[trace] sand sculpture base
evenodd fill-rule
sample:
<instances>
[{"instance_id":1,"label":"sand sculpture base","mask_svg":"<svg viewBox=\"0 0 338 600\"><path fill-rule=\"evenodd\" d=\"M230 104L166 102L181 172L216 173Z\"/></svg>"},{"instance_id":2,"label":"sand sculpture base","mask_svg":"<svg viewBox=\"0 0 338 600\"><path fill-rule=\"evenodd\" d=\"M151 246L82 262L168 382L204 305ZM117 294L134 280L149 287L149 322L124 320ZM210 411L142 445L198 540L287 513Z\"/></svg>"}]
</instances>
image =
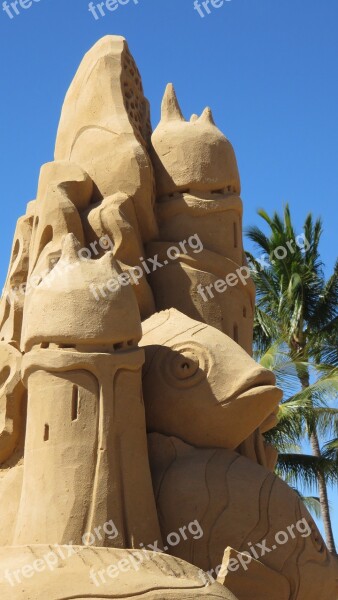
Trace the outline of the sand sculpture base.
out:
<instances>
[{"instance_id":1,"label":"sand sculpture base","mask_svg":"<svg viewBox=\"0 0 338 600\"><path fill-rule=\"evenodd\" d=\"M208 598L214 600L237 600L234 596L218 583L206 585L199 569L179 559L161 553L144 551L76 546L33 545L29 546L0 548L0 597L15 600L84 600L89 598L93 600L138 598L146 600L180 599L193 600L200 598Z\"/></svg>"}]
</instances>

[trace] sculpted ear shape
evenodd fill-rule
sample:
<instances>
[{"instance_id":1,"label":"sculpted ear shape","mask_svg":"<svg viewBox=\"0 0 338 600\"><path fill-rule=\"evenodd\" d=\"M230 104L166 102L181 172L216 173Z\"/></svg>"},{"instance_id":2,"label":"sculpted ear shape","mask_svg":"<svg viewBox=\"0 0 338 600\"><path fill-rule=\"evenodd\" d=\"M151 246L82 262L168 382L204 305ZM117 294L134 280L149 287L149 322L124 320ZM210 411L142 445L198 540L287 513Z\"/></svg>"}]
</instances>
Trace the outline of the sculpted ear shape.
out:
<instances>
[{"instance_id":1,"label":"sculpted ear shape","mask_svg":"<svg viewBox=\"0 0 338 600\"><path fill-rule=\"evenodd\" d=\"M184 117L181 111L177 98L173 84L169 83L166 88L162 102L161 113L161 121L172 121L174 120L185 121Z\"/></svg>"},{"instance_id":2,"label":"sculpted ear shape","mask_svg":"<svg viewBox=\"0 0 338 600\"><path fill-rule=\"evenodd\" d=\"M67 262L72 263L79 262L79 254L78 254L82 247L80 243L76 237L73 233L68 233L63 239L62 244L62 248L61 257L63 260L67 260Z\"/></svg>"},{"instance_id":3,"label":"sculpted ear shape","mask_svg":"<svg viewBox=\"0 0 338 600\"><path fill-rule=\"evenodd\" d=\"M203 112L199 118L199 121L209 123L215 125L212 112L210 108L208 107L206 107Z\"/></svg>"},{"instance_id":4,"label":"sculpted ear shape","mask_svg":"<svg viewBox=\"0 0 338 600\"><path fill-rule=\"evenodd\" d=\"M83 250L87 251L87 249L82 247L80 243L76 237L73 233L68 233L64 238L62 244L62 250L60 259L64 262L69 263L79 263L85 259L83 258L91 259L92 263L93 261L92 257L83 257L80 252ZM99 259L97 259L97 265L99 262L102 269L105 264L108 273L113 264L114 268L119 264L114 259L114 255L113 251L108 251ZM120 270L117 271L120 273Z\"/></svg>"}]
</instances>

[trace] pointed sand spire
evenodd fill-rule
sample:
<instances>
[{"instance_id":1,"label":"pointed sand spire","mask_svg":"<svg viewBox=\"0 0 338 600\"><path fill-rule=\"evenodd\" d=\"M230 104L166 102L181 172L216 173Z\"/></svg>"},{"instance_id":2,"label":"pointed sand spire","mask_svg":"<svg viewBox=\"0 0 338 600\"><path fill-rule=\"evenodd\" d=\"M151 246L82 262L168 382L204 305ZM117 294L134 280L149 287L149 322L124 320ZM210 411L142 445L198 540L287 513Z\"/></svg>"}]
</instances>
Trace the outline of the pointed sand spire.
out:
<instances>
[{"instance_id":1,"label":"pointed sand spire","mask_svg":"<svg viewBox=\"0 0 338 600\"><path fill-rule=\"evenodd\" d=\"M203 112L199 118L199 121L210 123L214 125L216 125L215 124L212 112L210 108L211 107L206 107Z\"/></svg>"},{"instance_id":2,"label":"pointed sand spire","mask_svg":"<svg viewBox=\"0 0 338 600\"><path fill-rule=\"evenodd\" d=\"M64 238L62 244L62 248L61 257L62 261L72 263L79 262L79 257L78 253L81 249L81 244L73 233L68 233Z\"/></svg>"},{"instance_id":3,"label":"pointed sand spire","mask_svg":"<svg viewBox=\"0 0 338 600\"><path fill-rule=\"evenodd\" d=\"M166 88L162 102L161 121L172 121L174 120L185 121L184 117L181 111L173 84L169 83Z\"/></svg>"}]
</instances>

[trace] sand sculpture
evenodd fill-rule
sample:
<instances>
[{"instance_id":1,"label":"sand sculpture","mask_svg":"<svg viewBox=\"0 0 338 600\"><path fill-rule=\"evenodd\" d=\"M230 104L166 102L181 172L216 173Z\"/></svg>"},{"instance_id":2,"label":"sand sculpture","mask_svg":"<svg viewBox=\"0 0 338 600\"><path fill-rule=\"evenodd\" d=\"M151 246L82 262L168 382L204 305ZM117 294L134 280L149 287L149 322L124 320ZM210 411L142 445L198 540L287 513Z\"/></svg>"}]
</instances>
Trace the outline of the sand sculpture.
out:
<instances>
[{"instance_id":1,"label":"sand sculpture","mask_svg":"<svg viewBox=\"0 0 338 600\"><path fill-rule=\"evenodd\" d=\"M9 270L0 307L0 590L3 600L51 600L111 598L269 600L335 600L336 568L316 527L297 495L273 474L276 452L264 444L264 432L274 426L281 394L272 375L251 359L255 289L250 279L205 302L196 291L246 265L242 240L242 207L238 169L233 148L214 123L210 109L186 122L171 84L164 93L161 122L152 135L148 103L144 96L140 75L123 37L109 36L99 41L85 56L67 94L57 136L54 162L42 166L36 200L28 204L26 215L18 220ZM201 250L196 254L186 241L198 236ZM146 269L146 260L155 257L161 268ZM172 261L169 249L177 247Z\"/></svg>"}]
</instances>

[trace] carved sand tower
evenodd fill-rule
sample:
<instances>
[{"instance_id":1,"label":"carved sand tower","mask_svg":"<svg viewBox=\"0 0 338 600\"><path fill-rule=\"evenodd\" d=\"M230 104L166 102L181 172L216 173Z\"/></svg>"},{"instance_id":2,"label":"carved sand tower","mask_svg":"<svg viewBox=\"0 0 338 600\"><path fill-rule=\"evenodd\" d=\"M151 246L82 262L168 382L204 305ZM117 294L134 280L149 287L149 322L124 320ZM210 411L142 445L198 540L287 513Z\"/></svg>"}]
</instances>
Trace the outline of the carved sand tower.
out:
<instances>
[{"instance_id":1,"label":"carved sand tower","mask_svg":"<svg viewBox=\"0 0 338 600\"><path fill-rule=\"evenodd\" d=\"M193 115L190 122L185 122L172 85L168 85L163 99L161 121L152 136L153 152L157 189L157 211L161 242L149 244L148 251L151 255L156 251L163 257L170 246L197 233L203 245L203 251L197 255L181 253L177 261L165 271L158 271L152 276L151 281L158 310L174 307L191 317L205 322L221 330L242 346L249 354L252 350L253 316L255 295L253 281L249 278L228 289L227 293L205 292L203 296L199 293L199 285L204 288L220 279L224 279L246 264L242 239L242 202L240 198L240 181L235 154L231 144L215 125L210 108L206 108L200 117Z\"/></svg>"},{"instance_id":2,"label":"carved sand tower","mask_svg":"<svg viewBox=\"0 0 338 600\"><path fill-rule=\"evenodd\" d=\"M84 535L112 519L120 533L111 542L107 535L102 544L124 548L151 542L160 537L147 458L147 446L141 388L141 371L144 353L136 347L141 335L139 314L135 296L130 287L122 287L97 311L97 303L88 285L118 276L111 252L97 261L79 258L77 253L81 248L73 234L68 234L64 241L57 274L49 286L48 275L28 300L24 318L22 343L25 353L22 365L23 382L28 390L27 422L23 487L14 540L16 544L43 543L80 543ZM44 320L37 326L39 315L53 315L53 320ZM41 528L41 514L49 514L45 526Z\"/></svg>"},{"instance_id":3,"label":"carved sand tower","mask_svg":"<svg viewBox=\"0 0 338 600\"><path fill-rule=\"evenodd\" d=\"M142 598L152 600L209 598L215 600L336 600L336 568L313 521L297 495L272 472L275 452L265 446L263 433L274 426L281 396L272 373L257 365L251 357L254 291L250 277L205 300L198 291L246 266L242 240L242 206L238 170L232 145L216 127L209 109L185 122L171 85L164 94L161 122L152 136L149 105L144 96L140 74L123 37L107 35L86 54L66 96L57 136L55 161L41 167L36 200L28 204L26 215L17 222L9 271L0 305L0 592L4 600L46 600ZM166 267L139 277L146 258L156 257ZM264 544L275 545L275 550L248 558L248 549ZM278 535L294 524L296 534L278 548ZM197 254L186 242L194 236L204 245ZM181 250L167 265L168 249L174 245ZM246 568L232 569L235 560Z\"/></svg>"}]
</instances>

